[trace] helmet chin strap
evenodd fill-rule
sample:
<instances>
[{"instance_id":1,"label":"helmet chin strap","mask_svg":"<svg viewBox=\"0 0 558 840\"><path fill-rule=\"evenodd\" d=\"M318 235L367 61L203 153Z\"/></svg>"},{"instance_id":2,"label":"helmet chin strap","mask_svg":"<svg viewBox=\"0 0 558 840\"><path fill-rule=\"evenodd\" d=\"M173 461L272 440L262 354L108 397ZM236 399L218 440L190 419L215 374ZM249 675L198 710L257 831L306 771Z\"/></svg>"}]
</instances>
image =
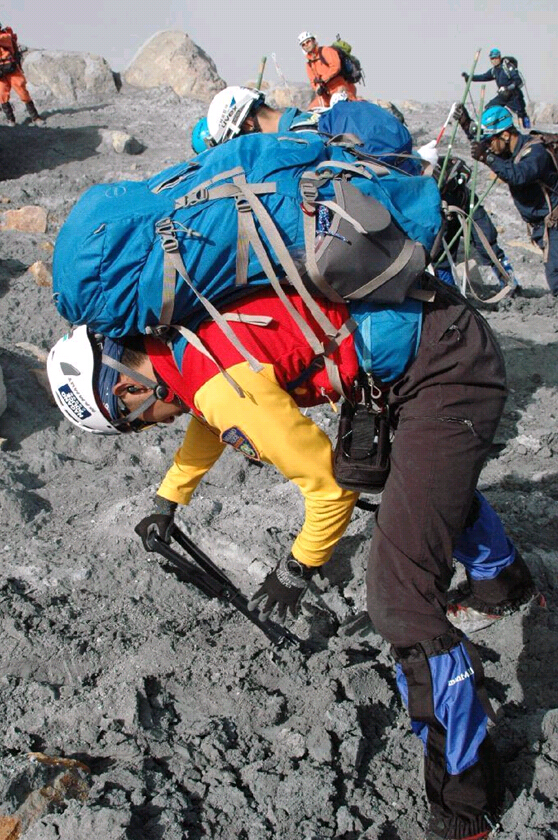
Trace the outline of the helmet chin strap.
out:
<instances>
[{"instance_id":1,"label":"helmet chin strap","mask_svg":"<svg viewBox=\"0 0 558 840\"><path fill-rule=\"evenodd\" d=\"M110 357L103 354L102 359L103 363L119 372L129 376L139 383L151 389L152 393L141 403L139 407L126 416L125 423L131 423L158 400L164 398L163 393L166 397L166 391L165 387L145 376L136 370L132 369Z\"/></svg>"}]
</instances>

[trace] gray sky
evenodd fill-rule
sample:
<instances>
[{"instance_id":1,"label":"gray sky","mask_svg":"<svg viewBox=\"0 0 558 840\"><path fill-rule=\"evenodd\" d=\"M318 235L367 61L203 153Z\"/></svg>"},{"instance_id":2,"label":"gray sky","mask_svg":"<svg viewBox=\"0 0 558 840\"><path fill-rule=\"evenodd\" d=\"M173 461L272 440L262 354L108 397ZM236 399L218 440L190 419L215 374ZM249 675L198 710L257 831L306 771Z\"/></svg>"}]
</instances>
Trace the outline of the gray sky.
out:
<instances>
[{"instance_id":1,"label":"gray sky","mask_svg":"<svg viewBox=\"0 0 558 840\"><path fill-rule=\"evenodd\" d=\"M292 0L181 0L0 0L0 21L16 30L21 42L35 48L86 51L103 56L115 71L124 70L142 44L159 29L179 29L185 32L213 58L222 77L230 84L245 82L256 77L261 57L267 55L265 78L275 82L278 78L271 57L274 52L281 70L289 80L304 81L304 60L296 39L300 30L312 30L323 45L332 41L338 33L352 44L354 53L361 59L366 76L363 96L396 100L413 99L424 101L459 99L464 86L459 73L470 69L476 49L482 48L478 71L489 68L488 51L495 46L519 59L531 99L558 103L557 75L558 49L558 16L556 0L397 0L392 3L363 0L304 2ZM487 88L487 97L495 95L494 83ZM480 84L472 89L478 100Z\"/></svg>"}]
</instances>

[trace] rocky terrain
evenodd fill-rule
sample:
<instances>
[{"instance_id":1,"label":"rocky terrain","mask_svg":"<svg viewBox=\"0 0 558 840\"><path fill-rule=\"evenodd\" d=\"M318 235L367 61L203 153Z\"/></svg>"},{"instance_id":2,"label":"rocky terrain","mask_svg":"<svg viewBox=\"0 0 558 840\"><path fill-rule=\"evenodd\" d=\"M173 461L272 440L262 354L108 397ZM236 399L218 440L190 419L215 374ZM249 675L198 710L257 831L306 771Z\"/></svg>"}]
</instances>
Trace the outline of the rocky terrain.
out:
<instances>
[{"instance_id":1,"label":"rocky terrain","mask_svg":"<svg viewBox=\"0 0 558 840\"><path fill-rule=\"evenodd\" d=\"M93 183L144 178L190 155L189 130L205 110L202 101L182 98L169 87L133 88L125 81L120 89L59 99L39 88L35 100L48 125L43 130L23 123L23 108L16 102L17 128L0 127L0 237L0 359L8 405L1 417L0 621L4 640L0 652L0 815L19 816L26 840L232 840L420 840L426 814L420 774L421 749L398 696L388 647L370 625L365 612L364 574L373 516L358 510L324 576L312 583L300 617L288 629L309 642L305 650L275 649L264 635L231 607L211 600L161 567L134 536L133 526L146 512L188 421L137 436L101 439L81 433L62 418L44 386L45 353L66 329L51 300L50 270L56 234L77 197ZM558 307L547 293L540 254L533 251L503 184L493 188L486 202L525 292L523 296L483 310L501 339L509 370L510 396L492 456L482 473L481 486L531 567L549 605L525 617L513 616L475 635L499 717L492 731L505 762L510 796L500 836L514 840L552 840L558 836L558 608L556 594L558 515ZM248 595L289 546L304 514L299 492L270 467L256 467L237 453L227 453L207 476L189 507L179 513L180 525ZM423 104L397 102L419 146L437 136L450 103ZM320 409L314 417L333 437L337 419L329 409ZM10 837L10 821L0 819L0 837ZM455 151L468 157L467 146L458 136ZM480 190L488 183L487 170L480 168ZM130 135L137 143L127 147L118 134Z\"/></svg>"}]
</instances>

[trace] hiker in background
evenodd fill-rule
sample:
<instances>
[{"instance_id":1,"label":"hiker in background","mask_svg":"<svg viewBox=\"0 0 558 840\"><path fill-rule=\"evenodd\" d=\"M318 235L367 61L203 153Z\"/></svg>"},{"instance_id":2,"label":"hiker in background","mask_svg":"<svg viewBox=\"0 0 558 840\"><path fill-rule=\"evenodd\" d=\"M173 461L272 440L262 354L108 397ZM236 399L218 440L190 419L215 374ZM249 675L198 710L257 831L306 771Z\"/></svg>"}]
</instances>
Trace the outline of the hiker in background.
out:
<instances>
[{"instance_id":1,"label":"hiker in background","mask_svg":"<svg viewBox=\"0 0 558 840\"><path fill-rule=\"evenodd\" d=\"M543 251L546 280L553 296L558 297L558 173L556 156L558 151L556 140L554 147L545 145L542 136L530 136L517 132L510 111L500 105L486 109L481 118L481 139L471 143L471 153L474 159L486 164L503 182L507 183L517 210L528 226L531 241Z\"/></svg>"},{"instance_id":2,"label":"hiker in background","mask_svg":"<svg viewBox=\"0 0 558 840\"><path fill-rule=\"evenodd\" d=\"M485 73L472 75L472 82L486 82L494 80L498 88L496 96L485 105L486 109L497 105L507 107L517 114L524 128L529 128L531 124L526 111L525 101L521 89L523 85L523 80L519 72L516 59L510 56L502 57L500 50L495 48L490 50L489 56L492 66ZM467 82L469 79L469 73L463 72L462 76Z\"/></svg>"},{"instance_id":3,"label":"hiker in background","mask_svg":"<svg viewBox=\"0 0 558 840\"><path fill-rule=\"evenodd\" d=\"M471 171L464 161L456 157L451 157L448 163L443 184L439 187L444 204L445 224L444 238L449 248L451 258L455 261L459 249L462 227L458 213L450 209L455 206L468 215L471 203L471 192L468 185ZM471 227L471 238L477 252L481 266L490 267L501 288L506 284L502 275L487 249L487 244L491 249L495 257L507 274L513 287L512 296L521 295L522 291L510 262L498 241L497 230L483 205L478 205L478 198L474 194L474 210L472 218L474 223ZM445 282L454 285L455 281L452 273L450 259L445 255L436 264L436 273ZM440 166L434 176L439 180Z\"/></svg>"},{"instance_id":4,"label":"hiker in background","mask_svg":"<svg viewBox=\"0 0 558 840\"><path fill-rule=\"evenodd\" d=\"M22 51L19 46L17 36L10 27L4 27L0 22L0 101L2 109L9 126L16 126L15 115L10 100L11 89L15 90L21 100L25 105L33 125L43 126L45 122L38 113L26 86L26 80L21 65Z\"/></svg>"},{"instance_id":5,"label":"hiker in background","mask_svg":"<svg viewBox=\"0 0 558 840\"><path fill-rule=\"evenodd\" d=\"M426 275L423 281L436 295L429 303L408 299L398 305L350 304L315 300L337 330L351 314L358 327L340 342L334 354L344 389L353 400L357 398L359 369L372 377L390 411L394 430L391 463L372 539L367 581L369 613L376 630L390 643L397 662L397 684L426 752L425 783L431 810L429 838L486 838L502 810L503 784L499 761L487 730L489 706L479 657L464 633L512 612L534 597L531 575L486 500L474 489L499 421L507 393L502 355L484 318L457 292ZM281 557L250 602L264 614L295 612L313 574L330 558L349 521L358 495L337 485L332 470L332 448L328 437L299 409L338 399L324 367L313 367L302 381L300 376L315 356L276 293L264 289L224 308L240 342L264 367L256 372L211 319L197 329L194 342L179 335L171 342L151 336L105 341L81 326L59 342L49 354L47 368L54 396L67 419L90 431L109 434L142 430L147 423L168 422L189 409L193 414L181 447L156 494L154 510L135 526L147 549L151 531L168 540L176 505L188 503L198 483L229 445L255 461L271 463L298 486L305 499L305 520L288 556ZM446 602L454 555L467 567L469 584L451 606ZM288 291L289 302L308 323L314 320L300 296Z\"/></svg>"},{"instance_id":6,"label":"hiker in background","mask_svg":"<svg viewBox=\"0 0 558 840\"><path fill-rule=\"evenodd\" d=\"M298 42L306 56L306 71L311 85L316 95L310 104L309 108L326 107L330 105L332 95L343 90L349 100L357 100L356 88L354 83L345 78L342 72L342 62L340 54L333 46L319 46L314 35L304 30L298 37Z\"/></svg>"},{"instance_id":7,"label":"hiker in background","mask_svg":"<svg viewBox=\"0 0 558 840\"><path fill-rule=\"evenodd\" d=\"M366 101L352 101L340 100L324 112L302 111L294 107L280 110L266 104L264 95L261 91L241 86L229 86L216 94L210 104L205 122L203 118L196 124L192 133L192 145L195 151L200 152L212 145L218 145L244 134L300 131L321 132L325 135L352 133L363 141L354 149L376 157L379 161L412 175L420 174L422 160L435 165L438 155L431 142L412 153L412 136L408 130L393 114L377 105Z\"/></svg>"}]
</instances>

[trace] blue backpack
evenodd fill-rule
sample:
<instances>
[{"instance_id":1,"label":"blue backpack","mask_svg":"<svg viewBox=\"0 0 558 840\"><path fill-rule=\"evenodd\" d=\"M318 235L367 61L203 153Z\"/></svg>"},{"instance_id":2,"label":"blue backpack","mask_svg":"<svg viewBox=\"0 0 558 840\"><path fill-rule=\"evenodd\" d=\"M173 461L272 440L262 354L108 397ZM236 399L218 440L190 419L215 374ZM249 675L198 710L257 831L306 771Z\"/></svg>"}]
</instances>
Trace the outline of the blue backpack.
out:
<instances>
[{"instance_id":1,"label":"blue backpack","mask_svg":"<svg viewBox=\"0 0 558 840\"><path fill-rule=\"evenodd\" d=\"M421 162L412 152L412 137L406 126L388 111L373 103L366 101L341 101L320 115L317 128L320 133L332 137L340 135L354 135L356 141L351 151L360 158L368 157L413 175L421 174ZM293 125L294 130L299 130L303 126Z\"/></svg>"},{"instance_id":2,"label":"blue backpack","mask_svg":"<svg viewBox=\"0 0 558 840\"><path fill-rule=\"evenodd\" d=\"M332 299L400 302L408 295L421 296L420 283L427 255L441 224L439 193L433 178L411 177L358 160L343 148L326 145L318 136L289 134L257 134L244 136L198 155L143 182L126 181L94 186L85 192L70 213L56 241L53 271L54 300L61 315L73 324L86 324L93 330L112 337L161 331L166 326L179 324L191 331L211 315L233 341L234 333L219 311L223 304L270 283L289 308L283 288L287 282L296 288L321 324L323 317L312 299L316 291Z\"/></svg>"}]
</instances>

